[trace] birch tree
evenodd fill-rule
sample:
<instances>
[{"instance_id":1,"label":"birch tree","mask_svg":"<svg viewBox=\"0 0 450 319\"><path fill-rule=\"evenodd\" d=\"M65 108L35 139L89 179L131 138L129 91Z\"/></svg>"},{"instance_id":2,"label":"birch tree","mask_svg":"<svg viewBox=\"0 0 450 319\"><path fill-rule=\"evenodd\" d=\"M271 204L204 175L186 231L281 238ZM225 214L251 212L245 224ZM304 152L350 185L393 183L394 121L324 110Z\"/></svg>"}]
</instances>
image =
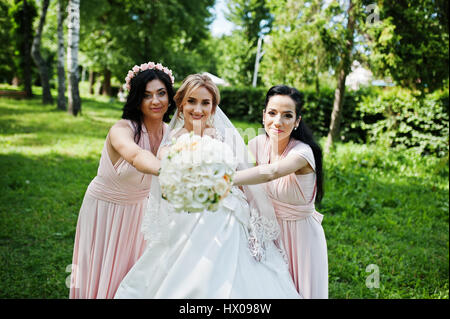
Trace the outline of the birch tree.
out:
<instances>
[{"instance_id":1,"label":"birch tree","mask_svg":"<svg viewBox=\"0 0 450 319\"><path fill-rule=\"evenodd\" d=\"M58 84L58 92L57 105L58 109L62 110L66 110L66 105L65 92L66 88L65 79L65 65L64 60L65 56L64 39L63 25L64 21L64 8L63 0L58 0L57 7L58 12L57 15L57 24L58 46L57 50L58 54L57 66Z\"/></svg>"},{"instance_id":2,"label":"birch tree","mask_svg":"<svg viewBox=\"0 0 450 319\"><path fill-rule=\"evenodd\" d=\"M81 100L79 92L78 57L79 38L80 22L80 0L69 0L68 7L68 50L67 54L68 62L68 112L76 116L81 110Z\"/></svg>"}]
</instances>

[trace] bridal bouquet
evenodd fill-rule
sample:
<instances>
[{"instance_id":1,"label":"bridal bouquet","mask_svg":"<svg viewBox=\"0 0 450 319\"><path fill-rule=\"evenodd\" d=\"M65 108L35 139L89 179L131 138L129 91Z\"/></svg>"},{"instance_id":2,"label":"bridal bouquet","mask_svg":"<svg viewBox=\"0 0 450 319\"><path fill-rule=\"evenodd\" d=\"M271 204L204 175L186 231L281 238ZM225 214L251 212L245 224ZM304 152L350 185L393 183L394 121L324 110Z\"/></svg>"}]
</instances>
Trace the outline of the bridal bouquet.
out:
<instances>
[{"instance_id":1,"label":"bridal bouquet","mask_svg":"<svg viewBox=\"0 0 450 319\"><path fill-rule=\"evenodd\" d=\"M220 141L207 136L200 137L192 133L181 135L173 144L167 157L161 161L160 182L163 198L167 200L177 212L203 212L204 210L215 211L218 209L220 201L227 196L230 191L232 184L232 178L237 167L237 163L233 155L231 148L226 144Z\"/></svg>"}]
</instances>

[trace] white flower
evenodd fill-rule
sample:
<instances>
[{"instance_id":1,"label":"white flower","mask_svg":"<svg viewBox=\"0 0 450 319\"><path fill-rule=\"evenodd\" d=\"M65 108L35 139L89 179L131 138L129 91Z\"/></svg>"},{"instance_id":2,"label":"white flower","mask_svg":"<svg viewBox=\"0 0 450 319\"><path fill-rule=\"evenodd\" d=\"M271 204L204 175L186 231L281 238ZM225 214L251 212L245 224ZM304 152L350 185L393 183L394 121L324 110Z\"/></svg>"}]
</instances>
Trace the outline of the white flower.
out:
<instances>
[{"instance_id":1,"label":"white flower","mask_svg":"<svg viewBox=\"0 0 450 319\"><path fill-rule=\"evenodd\" d=\"M231 179L236 169L237 165L232 152L229 146L208 136L201 137L192 134L184 134L177 139L169 151L169 155L161 162L160 182L163 195L169 202L175 210L179 212L184 211L191 212L216 211L220 205L220 201L226 196L231 188Z\"/></svg>"},{"instance_id":2,"label":"white flower","mask_svg":"<svg viewBox=\"0 0 450 319\"><path fill-rule=\"evenodd\" d=\"M198 187L200 188L195 189L194 194L194 200L200 203L203 203L207 201L209 197L209 194L208 189L207 189L203 187Z\"/></svg>"},{"instance_id":3,"label":"white flower","mask_svg":"<svg viewBox=\"0 0 450 319\"><path fill-rule=\"evenodd\" d=\"M212 168L212 173L214 178L218 179L223 178L224 175L226 171L226 167L223 165L218 164L220 163L216 163L211 166Z\"/></svg>"},{"instance_id":4,"label":"white flower","mask_svg":"<svg viewBox=\"0 0 450 319\"><path fill-rule=\"evenodd\" d=\"M230 186L224 178L217 180L217 181L213 188L215 192L219 194L221 197L227 193L227 192L230 188Z\"/></svg>"}]
</instances>

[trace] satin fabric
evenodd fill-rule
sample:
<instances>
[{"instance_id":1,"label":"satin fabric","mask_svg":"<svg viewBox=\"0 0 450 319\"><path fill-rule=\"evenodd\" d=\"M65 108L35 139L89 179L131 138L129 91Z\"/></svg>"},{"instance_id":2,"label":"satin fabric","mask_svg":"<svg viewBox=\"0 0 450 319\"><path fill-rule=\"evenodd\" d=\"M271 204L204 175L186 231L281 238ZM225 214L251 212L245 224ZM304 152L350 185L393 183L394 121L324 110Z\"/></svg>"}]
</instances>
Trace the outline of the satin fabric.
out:
<instances>
[{"instance_id":1,"label":"satin fabric","mask_svg":"<svg viewBox=\"0 0 450 319\"><path fill-rule=\"evenodd\" d=\"M316 194L316 177L315 173L300 175L293 173L264 184L265 189L274 207L281 230L281 237L289 262L289 269L298 292L306 299L323 299L328 298L328 263L326 239L322 225L323 215L316 211L314 203ZM256 160L257 164L268 164L270 160L270 139L265 135L260 135L250 141L248 145ZM295 139L291 139L281 156L281 160L290 154L295 154L307 160L311 167L315 170L315 164L312 150L309 145Z\"/></svg>"},{"instance_id":2,"label":"satin fabric","mask_svg":"<svg viewBox=\"0 0 450 319\"><path fill-rule=\"evenodd\" d=\"M129 270L143 253L146 246L146 243L140 230L149 192L152 178L150 174L144 174L138 171L121 157L113 167L108 153L105 141L100 160L97 175L90 183L85 194L78 218L74 246L71 279L70 298L113 298L119 284ZM150 150L150 143L146 127L142 125L141 138L138 145L144 149ZM164 135L168 132L167 124L164 124ZM134 129L132 122L127 123Z\"/></svg>"},{"instance_id":3,"label":"satin fabric","mask_svg":"<svg viewBox=\"0 0 450 319\"><path fill-rule=\"evenodd\" d=\"M198 213L176 213L169 211L171 223L167 230L168 241L151 242L145 252L128 273L118 288L115 298L187 298L191 299L202 298L301 298L296 290L283 257L273 243L266 250L266 258L260 263L250 255L246 227L249 216L249 206L242 192L236 187L223 201L218 211Z\"/></svg>"}]
</instances>

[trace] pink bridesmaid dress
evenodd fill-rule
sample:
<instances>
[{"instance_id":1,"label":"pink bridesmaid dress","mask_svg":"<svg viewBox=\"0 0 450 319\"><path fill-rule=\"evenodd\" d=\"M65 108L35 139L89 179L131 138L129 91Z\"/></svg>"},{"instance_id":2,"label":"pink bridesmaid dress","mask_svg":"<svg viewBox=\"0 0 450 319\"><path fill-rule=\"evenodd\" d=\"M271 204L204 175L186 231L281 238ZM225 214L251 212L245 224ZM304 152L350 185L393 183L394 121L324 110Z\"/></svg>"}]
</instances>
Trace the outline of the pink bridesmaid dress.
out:
<instances>
[{"instance_id":1,"label":"pink bridesmaid dress","mask_svg":"<svg viewBox=\"0 0 450 319\"><path fill-rule=\"evenodd\" d=\"M146 243L140 229L145 207L150 190L151 180L151 175L139 172L121 157L114 166L110 160L105 141L101 156L97 175L91 182L88 187L79 213L74 246L71 279L70 298L97 299L113 298L120 283L130 269L144 252ZM144 124L142 126L141 138L138 144L143 149L150 150L150 144L148 134ZM164 134L168 131L168 127L164 123ZM134 125L129 120L129 125L134 129Z\"/></svg>"},{"instance_id":2,"label":"pink bridesmaid dress","mask_svg":"<svg viewBox=\"0 0 450 319\"><path fill-rule=\"evenodd\" d=\"M316 173L301 175L293 173L264 184L265 189L273 204L281 230L282 241L288 258L290 272L298 292L306 299L328 299L328 264L326 240L322 224L323 215L317 212L314 204L316 193ZM260 135L250 141L248 145L255 157L257 164L268 164L270 160L270 153L271 149L269 138L265 135ZM289 153L294 153L306 159L315 171L315 163L312 150L309 145L291 138L281 157L286 157Z\"/></svg>"}]
</instances>

